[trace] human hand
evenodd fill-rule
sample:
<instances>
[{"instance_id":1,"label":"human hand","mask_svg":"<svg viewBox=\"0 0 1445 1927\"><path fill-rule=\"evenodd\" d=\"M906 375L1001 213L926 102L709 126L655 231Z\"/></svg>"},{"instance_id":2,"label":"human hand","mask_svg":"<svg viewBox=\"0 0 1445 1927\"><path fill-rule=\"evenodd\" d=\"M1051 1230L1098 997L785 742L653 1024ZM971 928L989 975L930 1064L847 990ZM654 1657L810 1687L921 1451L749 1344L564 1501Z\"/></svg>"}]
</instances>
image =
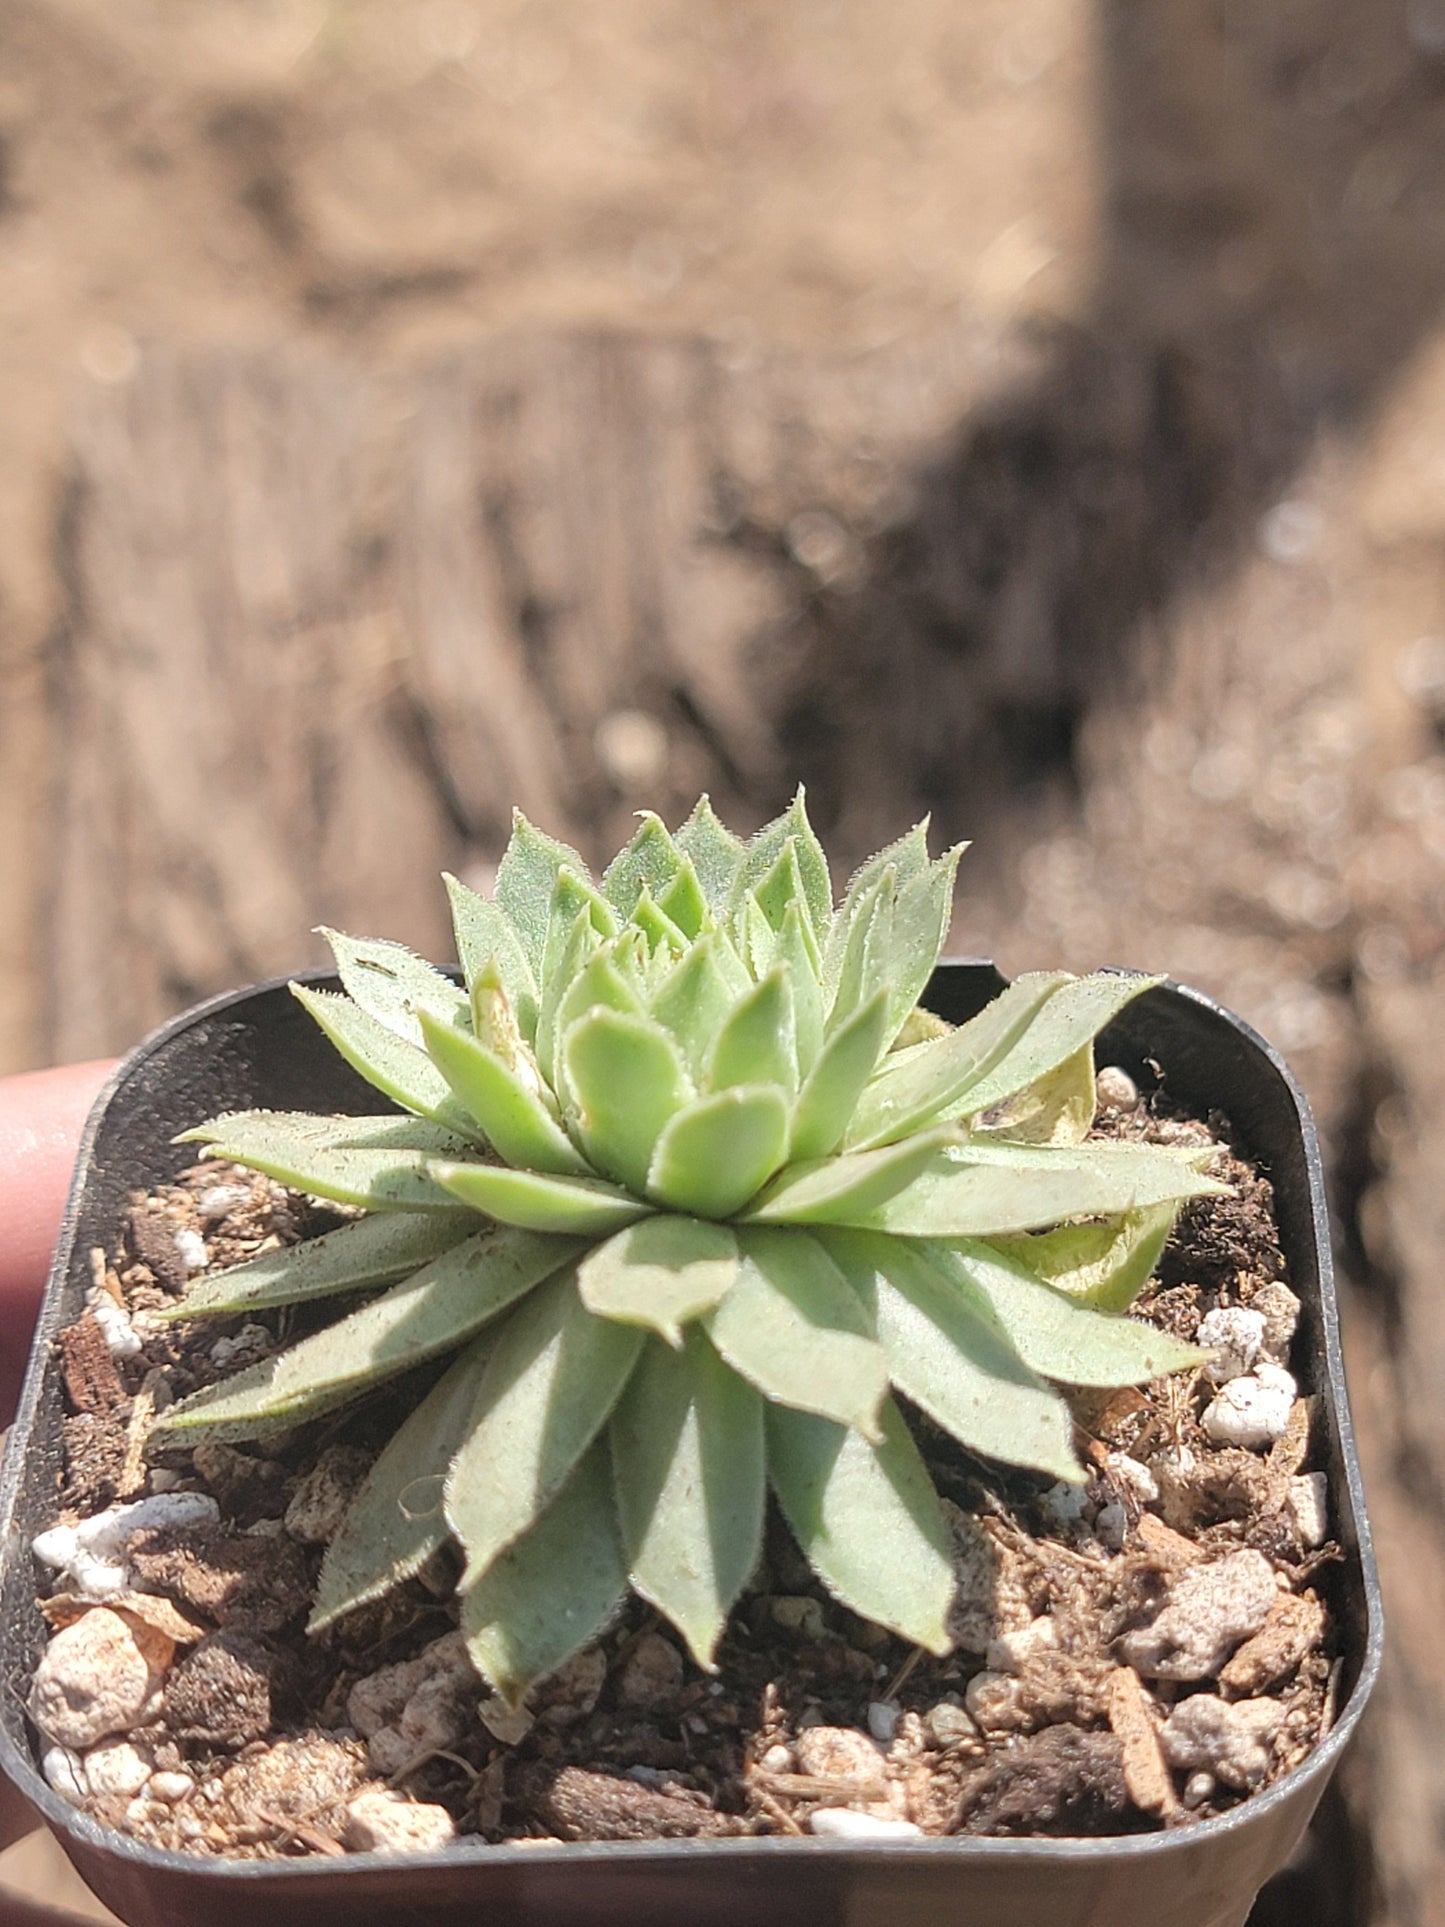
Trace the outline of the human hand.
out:
<instances>
[{"instance_id":1,"label":"human hand","mask_svg":"<svg viewBox=\"0 0 1445 1927\"><path fill-rule=\"evenodd\" d=\"M110 1060L95 1061L0 1079L0 1426L8 1425L23 1376L36 1311L60 1225L82 1127L96 1095L114 1067Z\"/></svg>"}]
</instances>

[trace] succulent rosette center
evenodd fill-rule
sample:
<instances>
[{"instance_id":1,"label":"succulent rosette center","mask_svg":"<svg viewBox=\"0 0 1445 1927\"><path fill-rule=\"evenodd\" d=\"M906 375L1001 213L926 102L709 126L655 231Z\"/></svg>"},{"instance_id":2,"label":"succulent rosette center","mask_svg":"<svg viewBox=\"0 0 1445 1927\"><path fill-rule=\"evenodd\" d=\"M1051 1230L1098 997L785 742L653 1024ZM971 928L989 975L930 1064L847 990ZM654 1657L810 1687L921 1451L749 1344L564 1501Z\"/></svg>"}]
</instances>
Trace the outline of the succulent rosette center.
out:
<instances>
[{"instance_id":1,"label":"succulent rosette center","mask_svg":"<svg viewBox=\"0 0 1445 1927\"><path fill-rule=\"evenodd\" d=\"M1194 1363L1196 1354L1127 1314L1186 1199L1221 1190L1198 1155L1127 1141L1086 1141L1094 1116L1093 1037L1153 979L1026 975L957 1029L917 1007L949 927L959 849L931 861L922 825L862 866L836 908L827 864L800 797L747 843L724 829L704 798L675 835L650 815L597 884L576 852L518 819L489 901L449 878L462 986L399 946L330 933L343 993L292 988L338 1049L400 1112L360 1118L252 1111L220 1117L188 1134L226 1157L364 1213L323 1236L198 1281L170 1315L195 1319L336 1297L335 1321L166 1411L157 1440L258 1437L314 1418L430 1361L448 1361L381 1451L325 1555L311 1627L320 1629L409 1576L450 1536L462 1548L461 1622L479 1669L511 1700L599 1633L630 1588L670 1620L705 1667L760 1554L768 1489L826 1589L854 1611L935 1652L946 1651L953 1580L947 1523L904 1412L912 1406L975 1453L1067 1480L1081 1478L1061 1385L1123 1386Z\"/></svg>"}]
</instances>

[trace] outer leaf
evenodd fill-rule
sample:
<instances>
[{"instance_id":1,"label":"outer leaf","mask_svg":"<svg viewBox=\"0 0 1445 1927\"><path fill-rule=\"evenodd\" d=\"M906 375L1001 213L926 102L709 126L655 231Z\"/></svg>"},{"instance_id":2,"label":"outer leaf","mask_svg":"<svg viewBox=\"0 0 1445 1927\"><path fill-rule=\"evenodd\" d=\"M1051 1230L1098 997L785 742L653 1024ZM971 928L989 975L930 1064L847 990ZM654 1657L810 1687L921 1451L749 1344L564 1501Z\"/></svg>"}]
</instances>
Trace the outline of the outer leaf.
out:
<instances>
[{"instance_id":1,"label":"outer leaf","mask_svg":"<svg viewBox=\"0 0 1445 1927\"><path fill-rule=\"evenodd\" d=\"M969 1116L984 1113L1054 1072L1085 1047L1131 1001L1163 979L1112 973L1098 973L1066 982L1045 1004L1020 1038L965 1095L964 1102Z\"/></svg>"},{"instance_id":2,"label":"outer leaf","mask_svg":"<svg viewBox=\"0 0 1445 1927\"><path fill-rule=\"evenodd\" d=\"M888 1387L887 1363L869 1334L865 1314L856 1294L820 1245L803 1231L751 1230L738 1233L741 1262L732 1290L704 1320L707 1331L724 1359L771 1400L824 1415L876 1437L879 1407Z\"/></svg>"},{"instance_id":3,"label":"outer leaf","mask_svg":"<svg viewBox=\"0 0 1445 1927\"><path fill-rule=\"evenodd\" d=\"M926 987L946 939L951 921L958 863L966 845L960 844L947 852L920 875L900 884L891 920L887 966L889 984L890 1040L898 1033Z\"/></svg>"},{"instance_id":4,"label":"outer leaf","mask_svg":"<svg viewBox=\"0 0 1445 1927\"><path fill-rule=\"evenodd\" d=\"M446 1487L446 1514L466 1554L463 1587L473 1585L499 1555L535 1525L611 1414L644 1344L643 1330L590 1314L579 1298L571 1269L530 1295L500 1330L483 1373L468 1435L457 1455Z\"/></svg>"},{"instance_id":5,"label":"outer leaf","mask_svg":"<svg viewBox=\"0 0 1445 1927\"><path fill-rule=\"evenodd\" d=\"M500 1222L533 1231L592 1237L609 1235L648 1214L650 1207L628 1192L596 1179L515 1170L509 1167L476 1162L460 1163L437 1162L428 1168L450 1203L457 1199Z\"/></svg>"},{"instance_id":6,"label":"outer leaf","mask_svg":"<svg viewBox=\"0 0 1445 1927\"><path fill-rule=\"evenodd\" d=\"M154 1315L166 1322L256 1310L380 1286L410 1275L476 1230L475 1217L459 1209L452 1213L387 1211L371 1214L302 1243L264 1252L242 1265L194 1280L181 1300L160 1307Z\"/></svg>"},{"instance_id":7,"label":"outer leaf","mask_svg":"<svg viewBox=\"0 0 1445 1927\"><path fill-rule=\"evenodd\" d=\"M724 967L725 940L713 933L699 938L666 977L650 1004L649 1015L670 1032L680 1047L694 1080L699 1079L738 993L735 975Z\"/></svg>"},{"instance_id":8,"label":"outer leaf","mask_svg":"<svg viewBox=\"0 0 1445 1927\"><path fill-rule=\"evenodd\" d=\"M924 875L929 867L927 844L928 818L900 838L864 862L851 878L843 900L834 919L824 951L823 981L830 991L839 982L844 950L860 904L872 891L887 870L892 869L899 887L905 887L917 877Z\"/></svg>"},{"instance_id":9,"label":"outer leaf","mask_svg":"<svg viewBox=\"0 0 1445 1927\"><path fill-rule=\"evenodd\" d=\"M536 1089L470 1034L423 1016L422 1023L429 1053L453 1091L503 1161L510 1165L539 1172L586 1175L590 1168L543 1103Z\"/></svg>"},{"instance_id":10,"label":"outer leaf","mask_svg":"<svg viewBox=\"0 0 1445 1927\"><path fill-rule=\"evenodd\" d=\"M1114 1387L1138 1383L1202 1364L1206 1354L1145 1323L1095 1311L1042 1283L988 1247L970 1244L950 1248L930 1247L930 1257L964 1291L976 1294L990 1309L1026 1364L1046 1376L1069 1384Z\"/></svg>"},{"instance_id":11,"label":"outer leaf","mask_svg":"<svg viewBox=\"0 0 1445 1927\"><path fill-rule=\"evenodd\" d=\"M1063 1225L1043 1234L1027 1234L991 1241L1006 1259L1016 1262L1048 1284L1103 1312L1126 1311L1155 1272L1172 1230L1179 1208L1171 1202L1111 1219Z\"/></svg>"},{"instance_id":12,"label":"outer leaf","mask_svg":"<svg viewBox=\"0 0 1445 1927\"><path fill-rule=\"evenodd\" d=\"M965 1446L990 1458L1044 1472L1056 1479L1075 1481L1082 1476L1072 1448L1073 1425L1068 1409L1055 1391L1027 1368L994 1320L931 1263L926 1253L907 1241L870 1233L846 1231L821 1234L823 1243L873 1313L879 1341L888 1356L893 1386Z\"/></svg>"},{"instance_id":13,"label":"outer leaf","mask_svg":"<svg viewBox=\"0 0 1445 1927\"><path fill-rule=\"evenodd\" d=\"M1066 1059L1064 1063L980 1119L980 1128L1017 1142L1060 1145L1081 1144L1087 1137L1094 1121L1096 1102L1094 1055L1092 1042Z\"/></svg>"},{"instance_id":14,"label":"outer leaf","mask_svg":"<svg viewBox=\"0 0 1445 1927\"><path fill-rule=\"evenodd\" d=\"M880 988L888 986L896 876L890 867L883 872L873 889L860 900L848 925L828 1018L828 1030L836 1030ZM847 913L839 911L840 920Z\"/></svg>"},{"instance_id":15,"label":"outer leaf","mask_svg":"<svg viewBox=\"0 0 1445 1927\"><path fill-rule=\"evenodd\" d=\"M945 1525L926 1469L892 1399L882 1405L881 1438L874 1444L858 1432L782 1406L769 1406L766 1416L769 1475L791 1529L810 1564L837 1598L853 1611L938 1655L951 1649L946 1624L955 1586Z\"/></svg>"},{"instance_id":16,"label":"outer leaf","mask_svg":"<svg viewBox=\"0 0 1445 1927\"><path fill-rule=\"evenodd\" d=\"M345 996L311 990L293 981L289 987L343 1057L369 1082L404 1109L429 1118L465 1135L476 1135L474 1122L454 1099L445 1080L423 1052Z\"/></svg>"},{"instance_id":17,"label":"outer leaf","mask_svg":"<svg viewBox=\"0 0 1445 1927\"><path fill-rule=\"evenodd\" d=\"M719 1033L710 1061L707 1081L711 1090L720 1091L735 1085L771 1084L789 1092L797 1088L796 1033L791 986L784 970L773 970L735 1005Z\"/></svg>"},{"instance_id":18,"label":"outer leaf","mask_svg":"<svg viewBox=\"0 0 1445 1927\"><path fill-rule=\"evenodd\" d=\"M723 826L713 811L707 795L703 795L674 839L677 848L691 859L707 904L715 911L723 909L729 902L734 882L743 862L745 850L742 842Z\"/></svg>"},{"instance_id":19,"label":"outer leaf","mask_svg":"<svg viewBox=\"0 0 1445 1927\"><path fill-rule=\"evenodd\" d=\"M735 1281L739 1260L736 1238L727 1227L674 1215L650 1217L619 1233L590 1252L578 1267L578 1292L585 1307L596 1315L650 1328L675 1347L683 1343L683 1327L719 1303Z\"/></svg>"},{"instance_id":20,"label":"outer leaf","mask_svg":"<svg viewBox=\"0 0 1445 1927\"><path fill-rule=\"evenodd\" d=\"M472 1148L464 1139L434 1123L399 1117L316 1116L304 1113L255 1111L225 1114L180 1136L176 1141L209 1143L215 1156L247 1165L307 1194L373 1209L455 1210L455 1201L440 1189L426 1169L429 1157L460 1157Z\"/></svg>"},{"instance_id":21,"label":"outer leaf","mask_svg":"<svg viewBox=\"0 0 1445 1927\"><path fill-rule=\"evenodd\" d=\"M869 1222L897 1193L910 1193L922 1173L932 1172L956 1134L946 1128L873 1151L847 1154L810 1163L790 1166L756 1201L744 1215L744 1222L764 1224L856 1224Z\"/></svg>"},{"instance_id":22,"label":"outer leaf","mask_svg":"<svg viewBox=\"0 0 1445 1927\"><path fill-rule=\"evenodd\" d=\"M682 860L674 842L660 818L650 811L640 812L641 819L638 830L604 872L602 885L604 893L623 921L631 917L644 890L658 900L679 875Z\"/></svg>"},{"instance_id":23,"label":"outer leaf","mask_svg":"<svg viewBox=\"0 0 1445 1927\"><path fill-rule=\"evenodd\" d=\"M793 1122L792 1157L799 1162L827 1157L843 1142L856 1108L884 1048L890 1000L887 988L882 987L829 1035L797 1101Z\"/></svg>"},{"instance_id":24,"label":"outer leaf","mask_svg":"<svg viewBox=\"0 0 1445 1927\"><path fill-rule=\"evenodd\" d=\"M366 1012L403 1039L419 1046L421 1041L414 1012L425 1007L449 1021L465 1009L466 997L450 979L400 944L379 940L357 939L322 926L321 932L332 949L345 992Z\"/></svg>"},{"instance_id":25,"label":"outer leaf","mask_svg":"<svg viewBox=\"0 0 1445 1927\"><path fill-rule=\"evenodd\" d=\"M579 879L589 876L585 862L573 848L538 831L519 811L514 813L512 834L499 867L494 898L514 928L531 969L540 984L549 921L558 874L567 865Z\"/></svg>"},{"instance_id":26,"label":"outer leaf","mask_svg":"<svg viewBox=\"0 0 1445 1927\"><path fill-rule=\"evenodd\" d=\"M358 1607L386 1593L416 1572L450 1535L441 1501L445 1476L466 1432L488 1339L472 1342L390 1439L352 1499L323 1560L308 1631L314 1634Z\"/></svg>"},{"instance_id":27,"label":"outer leaf","mask_svg":"<svg viewBox=\"0 0 1445 1927\"><path fill-rule=\"evenodd\" d=\"M702 1334L693 1331L680 1352L648 1344L610 1425L616 1496L633 1588L678 1627L699 1665L712 1670L713 1654L730 1610L756 1565L761 1547L766 1492L763 1402L757 1391L724 1365Z\"/></svg>"},{"instance_id":28,"label":"outer leaf","mask_svg":"<svg viewBox=\"0 0 1445 1927\"><path fill-rule=\"evenodd\" d=\"M606 1452L600 1444L585 1455L569 1482L530 1531L492 1564L481 1578L461 1588L461 1625L472 1660L508 1705L518 1707L532 1684L558 1668L605 1629L626 1594L627 1572L613 1509Z\"/></svg>"},{"instance_id":29,"label":"outer leaf","mask_svg":"<svg viewBox=\"0 0 1445 1927\"><path fill-rule=\"evenodd\" d=\"M574 1132L593 1166L637 1194L643 1191L656 1142L667 1120L696 1094L671 1035L649 1018L596 1009L572 1023L562 1040L561 1059L575 1115Z\"/></svg>"},{"instance_id":30,"label":"outer leaf","mask_svg":"<svg viewBox=\"0 0 1445 1927\"><path fill-rule=\"evenodd\" d=\"M776 1086L740 1084L696 1100L669 1121L657 1142L647 1181L648 1195L675 1210L695 1213L704 1218L726 1218L741 1210L783 1163L788 1151L789 1118L786 1097Z\"/></svg>"},{"instance_id":31,"label":"outer leaf","mask_svg":"<svg viewBox=\"0 0 1445 1927\"><path fill-rule=\"evenodd\" d=\"M1043 1147L984 1144L975 1138L942 1150L910 1183L873 1211L834 1219L907 1237L982 1238L1054 1225L1068 1218L1110 1214L1198 1196L1226 1194L1228 1188L1192 1170L1184 1161L1154 1147L1138 1145Z\"/></svg>"},{"instance_id":32,"label":"outer leaf","mask_svg":"<svg viewBox=\"0 0 1445 1927\"><path fill-rule=\"evenodd\" d=\"M456 1346L576 1254L576 1241L492 1227L456 1247L380 1297L276 1355L169 1406L153 1427L153 1436L205 1433L216 1438L254 1437L336 1407L362 1391Z\"/></svg>"},{"instance_id":33,"label":"outer leaf","mask_svg":"<svg viewBox=\"0 0 1445 1927\"><path fill-rule=\"evenodd\" d=\"M1070 981L1063 972L1020 977L967 1023L934 1040L893 1054L860 1100L845 1140L849 1147L863 1149L894 1141L955 1112L969 1091L1014 1047L1055 992Z\"/></svg>"},{"instance_id":34,"label":"outer leaf","mask_svg":"<svg viewBox=\"0 0 1445 1927\"><path fill-rule=\"evenodd\" d=\"M448 873L443 876L449 896L457 953L469 989L485 965L494 964L522 1032L529 1042L535 1038L537 1011L537 984L525 951L511 922L498 905L483 897Z\"/></svg>"}]
</instances>

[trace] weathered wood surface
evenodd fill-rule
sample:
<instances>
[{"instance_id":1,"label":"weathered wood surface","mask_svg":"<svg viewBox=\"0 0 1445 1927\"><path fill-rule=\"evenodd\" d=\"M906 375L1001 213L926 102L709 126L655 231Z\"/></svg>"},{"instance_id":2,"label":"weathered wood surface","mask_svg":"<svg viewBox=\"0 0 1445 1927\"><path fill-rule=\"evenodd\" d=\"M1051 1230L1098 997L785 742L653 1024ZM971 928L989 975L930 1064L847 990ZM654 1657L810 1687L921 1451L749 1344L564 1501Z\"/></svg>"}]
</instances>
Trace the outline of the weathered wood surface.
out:
<instances>
[{"instance_id":1,"label":"weathered wood surface","mask_svg":"<svg viewBox=\"0 0 1445 1927\"><path fill-rule=\"evenodd\" d=\"M1020 356L971 335L832 362L776 354L741 364L702 343L564 334L493 341L419 374L380 379L300 351L150 359L127 388L96 396L80 426L62 536L71 611L51 706L58 739L50 1049L58 1057L118 1048L195 995L302 963L319 920L446 949L435 871L495 860L513 800L596 855L617 842L641 803L679 812L703 786L743 826L808 775L835 854L844 862L932 804L944 836L990 827L990 852L969 861L955 936L1009 966L1126 960L1165 967L1239 1007L1291 1053L1317 1104L1337 1180L1357 1407L1395 1627L1390 1676L1347 1779L1348 1804L1317 1837L1334 1850L1309 1903L1320 1924L1445 1923L1445 1664L1437 1629L1445 1578L1445 1436L1433 1387L1445 1301L1438 1265L1445 1089L1438 1066L1445 812L1437 716L1380 673L1371 635L1439 631L1438 568L1394 571L1399 607L1377 608L1361 558L1359 478L1347 449L1317 451L1287 506L1255 527L1279 480L1232 481L1216 460L1237 398L1219 368L1168 373L1188 409L1159 410L1159 360L1072 339Z\"/></svg>"}]
</instances>

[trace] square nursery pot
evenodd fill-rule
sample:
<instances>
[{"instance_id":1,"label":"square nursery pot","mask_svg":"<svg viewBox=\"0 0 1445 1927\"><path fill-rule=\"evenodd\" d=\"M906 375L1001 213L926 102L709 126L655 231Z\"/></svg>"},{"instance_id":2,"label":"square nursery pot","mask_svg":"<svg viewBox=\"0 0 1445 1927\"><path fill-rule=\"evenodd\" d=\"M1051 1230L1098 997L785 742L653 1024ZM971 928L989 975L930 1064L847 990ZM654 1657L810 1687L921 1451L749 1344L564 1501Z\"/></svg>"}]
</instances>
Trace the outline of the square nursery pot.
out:
<instances>
[{"instance_id":1,"label":"square nursery pot","mask_svg":"<svg viewBox=\"0 0 1445 1927\"><path fill-rule=\"evenodd\" d=\"M1199 993L1167 984L1140 996L1100 1041L1101 1062L1120 1062L1148 1086L1162 1066L1171 1095L1202 1115L1219 1108L1273 1181L1292 1285L1304 1303L1294 1369L1319 1406L1317 1438L1344 1560L1327 1578L1345 1652L1337 1723L1300 1767L1230 1812L1175 1831L1097 1839L933 1838L884 1842L776 1838L568 1845L545 1849L460 1844L435 1855L260 1862L204 1860L146 1847L77 1813L41 1779L23 1702L43 1641L29 1540L49 1522L61 1452L61 1391L54 1339L83 1306L89 1249L111 1242L129 1191L167 1180L195 1155L170 1141L179 1130L218 1111L261 1106L367 1113L387 1107L342 1061L282 984L214 999L168 1025L131 1054L98 1101L87 1127L0 1490L4 1537L0 1598L5 1691L0 1717L0 1764L42 1814L93 1891L132 1927L267 1927L487 1923L508 1927L818 1927L1133 1927L1242 1927L1260 1887L1289 1860L1353 1730L1378 1671L1382 1634L1377 1584L1344 1385L1319 1148L1304 1098L1279 1056L1245 1024ZM993 965L966 961L940 966L927 1001L954 1022L973 1014L1004 985Z\"/></svg>"}]
</instances>

